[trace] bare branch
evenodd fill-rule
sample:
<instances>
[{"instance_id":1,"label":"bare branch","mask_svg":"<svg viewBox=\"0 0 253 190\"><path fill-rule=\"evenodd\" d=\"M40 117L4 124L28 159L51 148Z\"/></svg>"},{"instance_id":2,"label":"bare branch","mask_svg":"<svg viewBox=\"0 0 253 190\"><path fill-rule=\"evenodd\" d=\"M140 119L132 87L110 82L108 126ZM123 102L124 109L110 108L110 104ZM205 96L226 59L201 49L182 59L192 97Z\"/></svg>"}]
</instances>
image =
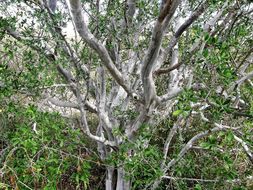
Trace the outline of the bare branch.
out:
<instances>
[{"instance_id":1,"label":"bare branch","mask_svg":"<svg viewBox=\"0 0 253 190\"><path fill-rule=\"evenodd\" d=\"M192 148L193 144L200 139L206 136L207 136L212 133L224 130L230 129L230 127L221 125L222 124L214 124L217 126L209 130L207 130L198 134L191 138L188 142L182 149L178 155L177 158L172 159L167 165L164 171L166 171L182 158L188 151L188 150Z\"/></svg>"},{"instance_id":2,"label":"bare branch","mask_svg":"<svg viewBox=\"0 0 253 190\"><path fill-rule=\"evenodd\" d=\"M233 129L234 131L234 128L216 123L213 124L217 127L215 127L209 130L207 130L203 132L199 133L190 139L187 143L181 150L177 156L177 157L173 159L169 162L165 168L163 168L163 172L165 173L173 166L192 148L194 144L195 143L200 139L209 135L209 134L230 129ZM159 180L155 181L155 182L152 187L152 189L156 189L161 182L161 177Z\"/></svg>"},{"instance_id":3,"label":"bare branch","mask_svg":"<svg viewBox=\"0 0 253 190\"><path fill-rule=\"evenodd\" d=\"M213 180L207 179L203 179L189 178L182 178L178 177L166 176L162 176L161 178L165 179L176 180L174 181L179 180L191 181L202 182L209 182L216 183L220 181L215 179Z\"/></svg>"},{"instance_id":4,"label":"bare branch","mask_svg":"<svg viewBox=\"0 0 253 190\"><path fill-rule=\"evenodd\" d=\"M76 94L77 99L79 107L81 118L81 123L84 130L84 133L91 138L91 139L96 141L102 143L107 146L107 145L112 147L117 146L116 142L107 140L104 136L99 136L101 137L92 134L90 131L86 117L86 112L84 108L85 108L85 106L82 100L81 94L78 88L75 88Z\"/></svg>"},{"instance_id":5,"label":"bare branch","mask_svg":"<svg viewBox=\"0 0 253 190\"><path fill-rule=\"evenodd\" d=\"M127 0L127 10L126 15L127 13L126 17L127 15L127 25L131 24L136 10L136 0Z\"/></svg>"},{"instance_id":6,"label":"bare branch","mask_svg":"<svg viewBox=\"0 0 253 190\"><path fill-rule=\"evenodd\" d=\"M183 92L183 88L178 88L176 89L175 89L171 91L170 91L166 94L158 98L159 102L159 103L163 103L176 97L182 92Z\"/></svg>"},{"instance_id":7,"label":"bare branch","mask_svg":"<svg viewBox=\"0 0 253 190\"><path fill-rule=\"evenodd\" d=\"M129 87L127 80L125 80L122 76L121 72L117 69L110 57L108 52L101 42L99 42L95 37L88 29L84 21L84 17L82 12L82 8L80 0L69 0L71 13L72 13L72 18L75 24L76 29L84 41L96 52L97 52L102 62L108 70L113 78L114 78L119 85L123 87L126 92L131 95L132 95L131 89Z\"/></svg>"},{"instance_id":8,"label":"bare branch","mask_svg":"<svg viewBox=\"0 0 253 190\"><path fill-rule=\"evenodd\" d=\"M98 72L100 76L100 87L98 107L98 113L101 120L102 126L105 131L106 131L109 138L109 139L113 139L113 136L111 132L112 128L112 123L111 123L105 108L106 104L106 85L105 72L103 67L99 67L101 68L98 68Z\"/></svg>"},{"instance_id":9,"label":"bare branch","mask_svg":"<svg viewBox=\"0 0 253 190\"><path fill-rule=\"evenodd\" d=\"M190 139L187 144L183 147L179 153L176 158L172 159L167 165L166 167L162 168L163 172L165 173L181 159L193 146L195 142L204 137L207 136L212 133L224 130L226 130L231 127L220 125L222 124L215 124L216 127L213 128L209 130L207 130L203 132L199 133ZM152 189L156 189L159 185L161 182L161 177L159 180L155 181L156 182L152 185Z\"/></svg>"},{"instance_id":10,"label":"bare branch","mask_svg":"<svg viewBox=\"0 0 253 190\"><path fill-rule=\"evenodd\" d=\"M70 72L63 68L62 66L58 65L57 68L59 71L69 83L71 85L71 89L77 99L79 108L81 115L81 122L82 126L84 129L84 133L94 140L104 144L104 145L115 146L116 146L116 143L113 141L109 141L103 136L99 137L95 135L93 135L90 131L86 117L85 107L85 103L84 103L82 98L81 93L77 86L79 84L75 84L75 80Z\"/></svg>"},{"instance_id":11,"label":"bare branch","mask_svg":"<svg viewBox=\"0 0 253 190\"><path fill-rule=\"evenodd\" d=\"M200 182L209 183L215 183L219 182L226 183L237 183L241 181L240 179L229 180L225 180L224 182L224 180L214 179L205 179L189 178L183 178L177 177L167 176L163 176L160 178L173 180L175 181L179 180L190 181Z\"/></svg>"},{"instance_id":12,"label":"bare branch","mask_svg":"<svg viewBox=\"0 0 253 190\"><path fill-rule=\"evenodd\" d=\"M174 35L170 41L168 46L165 50L162 55L162 61L163 63L166 58L168 54L169 55L171 52L174 46L177 44L178 40L183 33L185 31L191 26L193 22L197 20L207 8L209 3L207 2L209 1L206 1L200 5L190 16L177 30ZM167 69L161 70L155 72L161 74L169 72L179 67L184 62L179 62L178 64L171 67Z\"/></svg>"},{"instance_id":13,"label":"bare branch","mask_svg":"<svg viewBox=\"0 0 253 190\"><path fill-rule=\"evenodd\" d=\"M49 0L49 7L53 13L55 12L57 3L57 0Z\"/></svg>"},{"instance_id":14,"label":"bare branch","mask_svg":"<svg viewBox=\"0 0 253 190\"><path fill-rule=\"evenodd\" d=\"M79 106L77 104L70 102L62 101L55 98L48 98L47 100L51 103L57 106L62 107L68 107L70 108L79 109ZM97 113L97 111L96 107L92 104L86 101L85 106L89 112L90 111L92 113Z\"/></svg>"},{"instance_id":15,"label":"bare branch","mask_svg":"<svg viewBox=\"0 0 253 190\"><path fill-rule=\"evenodd\" d=\"M164 145L163 153L164 155L162 165L161 163L161 168L163 168L165 164L167 158L168 150L170 146L170 144L177 131L177 130L180 126L180 124L183 119L181 118L178 119L178 120L173 126L170 130L169 134Z\"/></svg>"},{"instance_id":16,"label":"bare branch","mask_svg":"<svg viewBox=\"0 0 253 190\"><path fill-rule=\"evenodd\" d=\"M162 2L164 2L163 8L162 8L159 16L158 19L159 22L162 23L167 15L169 14L171 10L172 2L174 0L167 0Z\"/></svg>"},{"instance_id":17,"label":"bare branch","mask_svg":"<svg viewBox=\"0 0 253 190\"><path fill-rule=\"evenodd\" d=\"M252 78L253 78L253 71L250 72L245 75L245 76L234 82L228 90L228 93L232 93L231 92L238 87L244 82Z\"/></svg>"},{"instance_id":18,"label":"bare branch","mask_svg":"<svg viewBox=\"0 0 253 190\"><path fill-rule=\"evenodd\" d=\"M252 152L249 148L246 142L242 140L242 139L235 135L234 134L234 139L240 143L244 149L245 152L249 158L253 165L253 156Z\"/></svg>"},{"instance_id":19,"label":"bare branch","mask_svg":"<svg viewBox=\"0 0 253 190\"><path fill-rule=\"evenodd\" d=\"M160 69L155 71L154 74L157 75L165 74L170 72L174 70L179 68L183 63L182 61L180 62L179 62L176 64L168 68Z\"/></svg>"},{"instance_id":20,"label":"bare branch","mask_svg":"<svg viewBox=\"0 0 253 190\"><path fill-rule=\"evenodd\" d=\"M181 1L175 0L167 0L163 7L159 16L156 22L153 30L151 39L148 50L144 58L142 70L141 69L142 80L144 91L145 100L145 104L147 108L151 105L154 100L155 102L157 98L156 91L153 79L152 73L156 62L159 55L162 39L164 35L164 31L166 28L168 24L176 9Z\"/></svg>"}]
</instances>

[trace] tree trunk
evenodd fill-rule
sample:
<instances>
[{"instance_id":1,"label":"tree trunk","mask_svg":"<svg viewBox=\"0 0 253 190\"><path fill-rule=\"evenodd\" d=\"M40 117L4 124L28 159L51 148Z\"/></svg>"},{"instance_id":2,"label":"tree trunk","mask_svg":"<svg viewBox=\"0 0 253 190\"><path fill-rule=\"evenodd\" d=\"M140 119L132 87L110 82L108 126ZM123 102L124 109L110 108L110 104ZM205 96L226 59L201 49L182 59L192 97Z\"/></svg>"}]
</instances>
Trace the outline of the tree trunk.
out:
<instances>
[{"instance_id":1,"label":"tree trunk","mask_svg":"<svg viewBox=\"0 0 253 190\"><path fill-rule=\"evenodd\" d=\"M115 175L114 168L110 167L107 168L106 179L105 183L106 189L107 190L115 190L115 182L114 177Z\"/></svg>"},{"instance_id":2,"label":"tree trunk","mask_svg":"<svg viewBox=\"0 0 253 190\"><path fill-rule=\"evenodd\" d=\"M107 170L106 180L105 182L106 190L130 190L130 181L125 178L125 173L123 169L124 168L118 168L116 173L115 170L115 169L111 167L108 167Z\"/></svg>"},{"instance_id":3,"label":"tree trunk","mask_svg":"<svg viewBox=\"0 0 253 190\"><path fill-rule=\"evenodd\" d=\"M125 174L125 172L123 168L118 168L117 171L117 185L116 190L130 190L130 180L127 180Z\"/></svg>"}]
</instances>

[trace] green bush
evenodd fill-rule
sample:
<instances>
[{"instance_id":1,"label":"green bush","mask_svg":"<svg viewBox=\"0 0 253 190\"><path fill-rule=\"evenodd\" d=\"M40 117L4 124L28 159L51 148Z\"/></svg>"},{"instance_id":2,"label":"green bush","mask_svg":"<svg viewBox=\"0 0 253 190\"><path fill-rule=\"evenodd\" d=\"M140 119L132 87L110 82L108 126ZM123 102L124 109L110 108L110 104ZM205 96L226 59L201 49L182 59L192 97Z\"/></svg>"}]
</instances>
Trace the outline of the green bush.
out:
<instances>
[{"instance_id":1,"label":"green bush","mask_svg":"<svg viewBox=\"0 0 253 190\"><path fill-rule=\"evenodd\" d=\"M24 108L11 103L1 109L0 117L1 121L0 132L1 130L0 139L2 139L0 152L2 150L0 166L1 178L0 188L27 189L57 189L58 186L61 189L69 189L71 185L78 188L87 189L89 183L90 171L89 153L88 153L86 148L83 148L85 143L79 129L77 128L72 129L67 126L67 121L62 118L58 113L46 113L38 111L38 109L32 105Z\"/></svg>"}]
</instances>

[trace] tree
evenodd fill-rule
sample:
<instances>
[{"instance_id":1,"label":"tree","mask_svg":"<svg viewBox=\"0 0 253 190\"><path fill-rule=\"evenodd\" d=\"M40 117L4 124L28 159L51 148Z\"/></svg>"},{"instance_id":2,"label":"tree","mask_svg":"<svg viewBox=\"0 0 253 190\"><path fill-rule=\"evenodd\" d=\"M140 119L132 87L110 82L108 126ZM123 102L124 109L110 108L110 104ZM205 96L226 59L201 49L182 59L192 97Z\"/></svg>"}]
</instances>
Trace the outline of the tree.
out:
<instances>
[{"instance_id":1,"label":"tree","mask_svg":"<svg viewBox=\"0 0 253 190\"><path fill-rule=\"evenodd\" d=\"M175 179L169 176L178 163L193 149L200 146L204 149L211 149L214 145L208 141L214 137L215 144L229 137L239 144L252 163L253 157L250 149L253 145L250 137L253 105L251 93L253 84L250 80L253 76L252 65L252 3L245 1L196 1L165 0L159 1L134 0L118 1L98 1L78 0L58 1L56 7L56 1L13 0L2 2L0 26L2 59L1 87L9 97L20 93L45 99L56 107L61 107L76 111L80 121L80 126L85 136L96 142L101 161L107 163L105 184L106 190L116 189L145 188L155 189L164 186L164 181ZM149 167L150 163L154 165L146 172L152 175L148 177L143 174L136 174L136 168ZM95 114L98 119L98 126L89 126L89 113ZM65 27L74 24L74 31L64 33ZM167 135L157 134L162 131ZM137 182L143 178L147 181ZM161 137L162 141L156 140Z\"/></svg>"}]
</instances>

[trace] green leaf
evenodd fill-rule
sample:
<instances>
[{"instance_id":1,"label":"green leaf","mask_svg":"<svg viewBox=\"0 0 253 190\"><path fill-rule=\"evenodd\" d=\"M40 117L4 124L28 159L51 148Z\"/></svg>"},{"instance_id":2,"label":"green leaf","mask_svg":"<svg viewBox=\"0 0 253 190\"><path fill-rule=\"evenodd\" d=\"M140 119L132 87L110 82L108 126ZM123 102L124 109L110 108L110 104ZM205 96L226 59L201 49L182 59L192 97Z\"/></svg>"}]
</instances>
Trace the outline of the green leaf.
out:
<instances>
[{"instance_id":1,"label":"green leaf","mask_svg":"<svg viewBox=\"0 0 253 190\"><path fill-rule=\"evenodd\" d=\"M206 142L202 142L201 144L200 142L200 147L204 148L205 149L210 149L212 145L210 143Z\"/></svg>"},{"instance_id":2,"label":"green leaf","mask_svg":"<svg viewBox=\"0 0 253 190\"><path fill-rule=\"evenodd\" d=\"M196 184L194 188L194 190L202 190L202 189L201 185L197 184Z\"/></svg>"},{"instance_id":3,"label":"green leaf","mask_svg":"<svg viewBox=\"0 0 253 190\"><path fill-rule=\"evenodd\" d=\"M234 138L234 136L232 132L229 132L226 137L226 139L228 142L232 142Z\"/></svg>"},{"instance_id":4,"label":"green leaf","mask_svg":"<svg viewBox=\"0 0 253 190\"><path fill-rule=\"evenodd\" d=\"M181 114L183 111L184 110L177 110L172 113L173 116L177 116Z\"/></svg>"},{"instance_id":5,"label":"green leaf","mask_svg":"<svg viewBox=\"0 0 253 190\"><path fill-rule=\"evenodd\" d=\"M203 55L206 59L207 58L209 53L208 50L209 49L204 49L203 51Z\"/></svg>"}]
</instances>

